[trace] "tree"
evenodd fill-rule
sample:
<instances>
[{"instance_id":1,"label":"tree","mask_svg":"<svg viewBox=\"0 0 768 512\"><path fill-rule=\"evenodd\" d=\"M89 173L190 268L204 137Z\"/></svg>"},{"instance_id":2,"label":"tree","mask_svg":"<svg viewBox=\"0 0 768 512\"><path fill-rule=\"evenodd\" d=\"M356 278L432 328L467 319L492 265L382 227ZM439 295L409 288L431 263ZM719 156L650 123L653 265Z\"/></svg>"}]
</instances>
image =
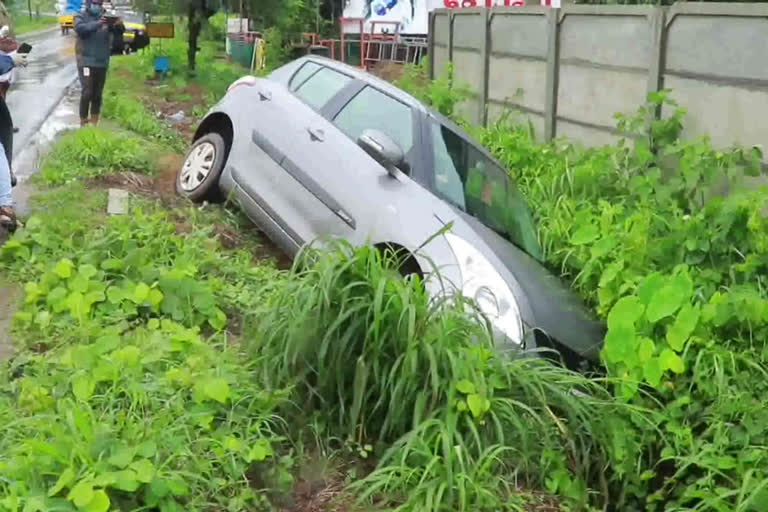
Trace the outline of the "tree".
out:
<instances>
[{"instance_id":1,"label":"tree","mask_svg":"<svg viewBox=\"0 0 768 512\"><path fill-rule=\"evenodd\" d=\"M188 66L190 71L194 72L196 68L196 55L199 50L198 45L198 41L204 21L211 17L216 11L211 0L137 0L133 3L138 9L150 12L154 14L179 14L187 17L188 25Z\"/></svg>"}]
</instances>

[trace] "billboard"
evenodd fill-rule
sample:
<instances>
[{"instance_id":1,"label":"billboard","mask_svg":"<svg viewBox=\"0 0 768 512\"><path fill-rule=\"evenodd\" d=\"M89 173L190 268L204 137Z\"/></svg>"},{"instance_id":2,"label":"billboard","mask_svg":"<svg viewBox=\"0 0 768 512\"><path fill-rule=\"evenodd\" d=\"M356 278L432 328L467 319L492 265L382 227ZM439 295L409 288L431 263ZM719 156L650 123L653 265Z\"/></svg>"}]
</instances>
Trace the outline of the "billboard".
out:
<instances>
[{"instance_id":1,"label":"billboard","mask_svg":"<svg viewBox=\"0 0 768 512\"><path fill-rule=\"evenodd\" d=\"M394 23L398 24L400 34L411 35L428 35L428 15L433 9L444 8L459 9L463 8L504 6L509 7L517 7L526 5L525 0L347 0L343 13L344 18L359 19L365 19L364 32L370 32L373 22L388 22L387 25L376 25L374 30L378 33L385 31L396 32ZM344 32L349 33L359 33L359 24L349 22L344 24ZM554 7L559 7L560 0L540 0L542 5Z\"/></svg>"},{"instance_id":2,"label":"billboard","mask_svg":"<svg viewBox=\"0 0 768 512\"><path fill-rule=\"evenodd\" d=\"M433 9L445 7L444 0L347 0L343 14L345 18L361 18L365 20L364 31L368 33L371 29L371 22L385 22L398 23L400 34L411 34L426 35L428 31L428 15ZM387 31L394 33L396 26L388 24L384 26L376 25L375 32ZM355 33L359 32L359 24L344 24L345 32Z\"/></svg>"}]
</instances>

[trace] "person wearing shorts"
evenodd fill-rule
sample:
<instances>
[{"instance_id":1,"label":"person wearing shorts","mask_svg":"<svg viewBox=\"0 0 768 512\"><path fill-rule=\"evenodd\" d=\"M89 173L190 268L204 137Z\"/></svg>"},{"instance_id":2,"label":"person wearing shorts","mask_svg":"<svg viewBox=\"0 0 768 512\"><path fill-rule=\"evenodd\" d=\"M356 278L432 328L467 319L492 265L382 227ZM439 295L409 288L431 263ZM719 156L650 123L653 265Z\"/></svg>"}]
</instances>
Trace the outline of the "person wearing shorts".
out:
<instances>
[{"instance_id":1,"label":"person wearing shorts","mask_svg":"<svg viewBox=\"0 0 768 512\"><path fill-rule=\"evenodd\" d=\"M98 124L99 120L103 97L103 90L105 85L112 47L112 38L124 30L123 22L118 18L110 18L105 16L106 12L103 7L103 0L90 0L85 9L75 17L75 30L77 35L76 52L79 76L82 89L80 105L80 111L81 127L89 123Z\"/></svg>"}]
</instances>

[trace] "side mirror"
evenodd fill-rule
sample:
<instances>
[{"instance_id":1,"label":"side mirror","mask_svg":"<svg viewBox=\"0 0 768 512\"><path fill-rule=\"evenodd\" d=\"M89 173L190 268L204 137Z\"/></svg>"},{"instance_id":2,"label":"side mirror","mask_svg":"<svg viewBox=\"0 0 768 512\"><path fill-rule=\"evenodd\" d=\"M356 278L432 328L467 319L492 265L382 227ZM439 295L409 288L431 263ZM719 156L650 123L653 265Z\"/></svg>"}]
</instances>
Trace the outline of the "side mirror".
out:
<instances>
[{"instance_id":1,"label":"side mirror","mask_svg":"<svg viewBox=\"0 0 768 512\"><path fill-rule=\"evenodd\" d=\"M359 137L357 141L358 145L380 164L385 167L391 176L396 177L398 169L407 175L411 171L405 159L405 155L399 145L387 135L377 130L365 130Z\"/></svg>"}]
</instances>

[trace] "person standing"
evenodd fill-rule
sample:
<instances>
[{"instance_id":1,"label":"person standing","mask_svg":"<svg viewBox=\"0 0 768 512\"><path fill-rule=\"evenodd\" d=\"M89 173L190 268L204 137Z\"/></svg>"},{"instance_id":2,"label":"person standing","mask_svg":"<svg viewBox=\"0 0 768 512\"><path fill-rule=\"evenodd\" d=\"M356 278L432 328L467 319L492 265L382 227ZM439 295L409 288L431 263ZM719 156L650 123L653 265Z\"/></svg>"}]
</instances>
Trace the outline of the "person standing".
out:
<instances>
[{"instance_id":1,"label":"person standing","mask_svg":"<svg viewBox=\"0 0 768 512\"><path fill-rule=\"evenodd\" d=\"M77 35L76 52L79 76L82 87L80 110L81 127L91 122L98 125L109 62L114 35L125 30L121 19L114 17L105 17L106 12L103 7L103 0L90 0L84 11L75 16L75 30Z\"/></svg>"},{"instance_id":2,"label":"person standing","mask_svg":"<svg viewBox=\"0 0 768 512\"><path fill-rule=\"evenodd\" d=\"M6 151L6 147L12 140L12 122L4 98L0 98L0 109L3 113L0 117L0 133L5 134L0 139L0 228L13 233L18 225L12 201L12 178L10 166L10 154ZM18 53L8 54L0 50L0 75L5 75L17 67L27 67L27 55Z\"/></svg>"}]
</instances>

